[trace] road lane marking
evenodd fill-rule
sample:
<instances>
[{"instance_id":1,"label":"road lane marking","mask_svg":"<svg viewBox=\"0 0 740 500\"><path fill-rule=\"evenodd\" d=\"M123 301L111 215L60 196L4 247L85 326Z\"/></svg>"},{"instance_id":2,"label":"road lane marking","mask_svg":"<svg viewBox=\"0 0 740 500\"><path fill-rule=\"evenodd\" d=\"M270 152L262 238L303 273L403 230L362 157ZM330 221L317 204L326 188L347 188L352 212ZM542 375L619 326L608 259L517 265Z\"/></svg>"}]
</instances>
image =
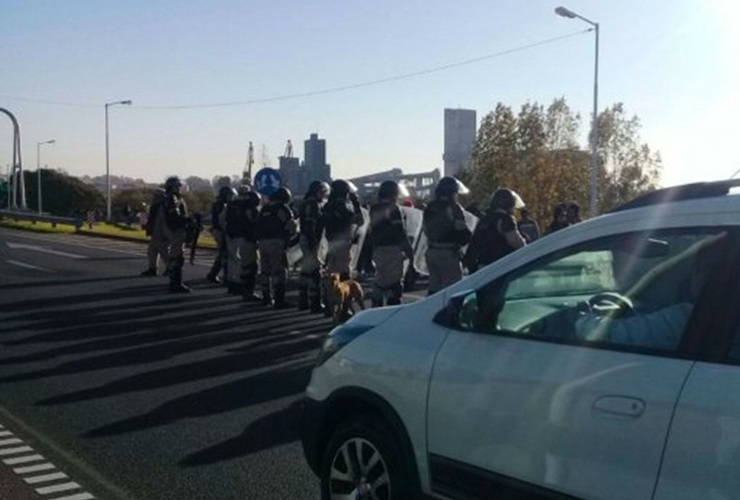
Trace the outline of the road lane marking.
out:
<instances>
[{"instance_id":1,"label":"road lane marking","mask_svg":"<svg viewBox=\"0 0 740 500\"><path fill-rule=\"evenodd\" d=\"M88 259L88 257L83 255L76 254L55 250L48 248L35 245L23 244L16 243L10 242L6 242L7 246L11 249L22 249L35 251L61 256L77 259Z\"/></svg>"},{"instance_id":2,"label":"road lane marking","mask_svg":"<svg viewBox=\"0 0 740 500\"><path fill-rule=\"evenodd\" d=\"M51 473L42 475L23 478L24 481L28 484L38 484L38 483L54 481L61 479L68 479L68 477L65 473L61 472L55 472Z\"/></svg>"},{"instance_id":3,"label":"road lane marking","mask_svg":"<svg viewBox=\"0 0 740 500\"><path fill-rule=\"evenodd\" d=\"M13 260L6 260L7 263L13 265L21 267L30 269L43 271L47 272L51 272L50 270L40 267Z\"/></svg>"},{"instance_id":4,"label":"road lane marking","mask_svg":"<svg viewBox=\"0 0 740 500\"><path fill-rule=\"evenodd\" d=\"M2 460L5 465L15 465L32 462L37 461L44 460L43 456L36 454L27 456L23 457L20 457Z\"/></svg>"},{"instance_id":5,"label":"road lane marking","mask_svg":"<svg viewBox=\"0 0 740 500\"><path fill-rule=\"evenodd\" d=\"M23 440L16 438L10 438L12 439L8 439L0 440L0 446L5 446L15 444L21 444Z\"/></svg>"},{"instance_id":6,"label":"road lane marking","mask_svg":"<svg viewBox=\"0 0 740 500\"><path fill-rule=\"evenodd\" d=\"M85 492L84 493L80 493L66 496L62 497L56 497L52 499L48 499L51 500L90 500L95 498L94 496L89 493Z\"/></svg>"},{"instance_id":7,"label":"road lane marking","mask_svg":"<svg viewBox=\"0 0 740 500\"><path fill-rule=\"evenodd\" d=\"M21 447L1 449L0 450L0 456L4 456L18 454L28 452L32 452L33 450L31 447L27 446L23 446Z\"/></svg>"},{"instance_id":8,"label":"road lane marking","mask_svg":"<svg viewBox=\"0 0 740 500\"><path fill-rule=\"evenodd\" d=\"M14 468L13 470L16 474L20 475L30 473L39 472L47 470L50 470L55 468L54 464L48 462L46 463L37 465L29 466Z\"/></svg>"},{"instance_id":9,"label":"road lane marking","mask_svg":"<svg viewBox=\"0 0 740 500\"><path fill-rule=\"evenodd\" d=\"M81 488L79 484L75 482L68 482L61 484L38 488L34 489L40 494L43 495L76 489Z\"/></svg>"},{"instance_id":10,"label":"road lane marking","mask_svg":"<svg viewBox=\"0 0 740 500\"><path fill-rule=\"evenodd\" d=\"M0 424L0 436L7 438L0 440L0 456L23 455L2 459L2 463L9 467L25 464L31 464L12 468L13 472L22 478L25 483L32 486L38 495L53 495L53 498L47 496L48 500L95 500L94 496L85 490L78 483L71 481L68 475L60 470L53 464L47 461L42 455L38 454L29 446L25 446L22 439L14 437L13 433ZM75 492L71 490L80 490Z\"/></svg>"}]
</instances>

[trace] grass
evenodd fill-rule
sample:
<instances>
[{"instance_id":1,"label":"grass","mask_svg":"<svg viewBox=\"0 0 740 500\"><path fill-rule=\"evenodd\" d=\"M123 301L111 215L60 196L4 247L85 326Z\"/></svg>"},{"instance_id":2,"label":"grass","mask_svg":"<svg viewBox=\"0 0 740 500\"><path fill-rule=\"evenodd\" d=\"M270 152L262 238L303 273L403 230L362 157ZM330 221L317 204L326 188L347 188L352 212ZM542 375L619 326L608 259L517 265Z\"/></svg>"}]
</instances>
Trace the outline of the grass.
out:
<instances>
[{"instance_id":1,"label":"grass","mask_svg":"<svg viewBox=\"0 0 740 500\"><path fill-rule=\"evenodd\" d=\"M121 238L136 240L147 241L148 239L144 231L137 225L130 226L119 224L96 222L90 230L86 223L78 232L73 225L61 224L53 225L47 222L35 222L31 221L15 220L8 218L0 218L0 227L10 228L45 233L76 234L94 236L107 236L114 239ZM204 229L198 240L198 246L208 248L216 248L216 244L210 233Z\"/></svg>"}]
</instances>

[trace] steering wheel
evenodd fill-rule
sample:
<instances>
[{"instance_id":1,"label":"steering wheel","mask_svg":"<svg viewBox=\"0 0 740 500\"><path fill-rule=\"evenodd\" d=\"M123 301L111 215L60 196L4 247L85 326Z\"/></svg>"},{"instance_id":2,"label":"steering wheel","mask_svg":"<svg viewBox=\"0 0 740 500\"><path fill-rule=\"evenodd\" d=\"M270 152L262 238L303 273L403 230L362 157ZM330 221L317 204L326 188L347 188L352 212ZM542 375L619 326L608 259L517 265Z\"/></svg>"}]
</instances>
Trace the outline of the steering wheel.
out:
<instances>
[{"instance_id":1,"label":"steering wheel","mask_svg":"<svg viewBox=\"0 0 740 500\"><path fill-rule=\"evenodd\" d=\"M632 301L627 297L616 292L601 292L596 294L587 300L588 305L593 313L601 316L618 317L631 313L635 310Z\"/></svg>"}]
</instances>

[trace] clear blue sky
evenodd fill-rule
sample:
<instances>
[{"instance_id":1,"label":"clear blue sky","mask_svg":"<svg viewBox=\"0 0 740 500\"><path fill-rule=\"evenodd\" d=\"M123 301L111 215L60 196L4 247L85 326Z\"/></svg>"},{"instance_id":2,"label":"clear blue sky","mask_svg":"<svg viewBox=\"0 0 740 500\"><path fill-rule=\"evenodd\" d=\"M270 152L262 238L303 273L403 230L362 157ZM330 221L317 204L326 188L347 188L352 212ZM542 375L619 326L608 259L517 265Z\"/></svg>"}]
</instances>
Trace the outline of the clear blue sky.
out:
<instances>
[{"instance_id":1,"label":"clear blue sky","mask_svg":"<svg viewBox=\"0 0 740 500\"><path fill-rule=\"evenodd\" d=\"M546 104L562 95L588 121L592 100L594 34L586 33L524 51L409 78L337 92L259 103L179 109L165 107L261 100L352 85L440 67L583 30L588 25L554 15L558 1L532 0L315 0L0 0L0 105L14 113L20 122L24 168L36 168L36 143L54 138L57 144L41 148L41 163L77 175L105 173L104 103L131 98L133 106L110 107L111 172L160 182L169 175L212 177L219 174L239 175L244 165L248 141L254 142L259 167L263 145L274 167L289 138L297 155L303 158L303 141L314 131L327 140L327 155L335 177L349 177L394 167L417 173L442 166L444 107L476 109L479 120L500 101L517 108L528 100ZM562 5L601 24L600 109L620 100L642 120L642 139L664 156L663 185L728 177L740 167L736 148L740 102L740 30L735 29L740 5L732 0L563 0ZM10 121L0 116L0 167L12 162L12 131Z\"/></svg>"}]
</instances>

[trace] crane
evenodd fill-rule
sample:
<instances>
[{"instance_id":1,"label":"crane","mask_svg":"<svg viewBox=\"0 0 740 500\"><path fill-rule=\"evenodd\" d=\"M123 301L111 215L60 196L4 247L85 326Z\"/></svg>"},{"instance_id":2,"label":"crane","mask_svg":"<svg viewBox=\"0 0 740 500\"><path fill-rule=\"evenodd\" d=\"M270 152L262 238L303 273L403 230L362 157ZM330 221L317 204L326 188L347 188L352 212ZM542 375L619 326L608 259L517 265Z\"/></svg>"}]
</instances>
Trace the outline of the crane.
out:
<instances>
[{"instance_id":1,"label":"crane","mask_svg":"<svg viewBox=\"0 0 740 500\"><path fill-rule=\"evenodd\" d=\"M242 176L242 182L251 186L252 184L252 169L254 162L254 154L253 145L251 141L249 143L247 156Z\"/></svg>"}]
</instances>

